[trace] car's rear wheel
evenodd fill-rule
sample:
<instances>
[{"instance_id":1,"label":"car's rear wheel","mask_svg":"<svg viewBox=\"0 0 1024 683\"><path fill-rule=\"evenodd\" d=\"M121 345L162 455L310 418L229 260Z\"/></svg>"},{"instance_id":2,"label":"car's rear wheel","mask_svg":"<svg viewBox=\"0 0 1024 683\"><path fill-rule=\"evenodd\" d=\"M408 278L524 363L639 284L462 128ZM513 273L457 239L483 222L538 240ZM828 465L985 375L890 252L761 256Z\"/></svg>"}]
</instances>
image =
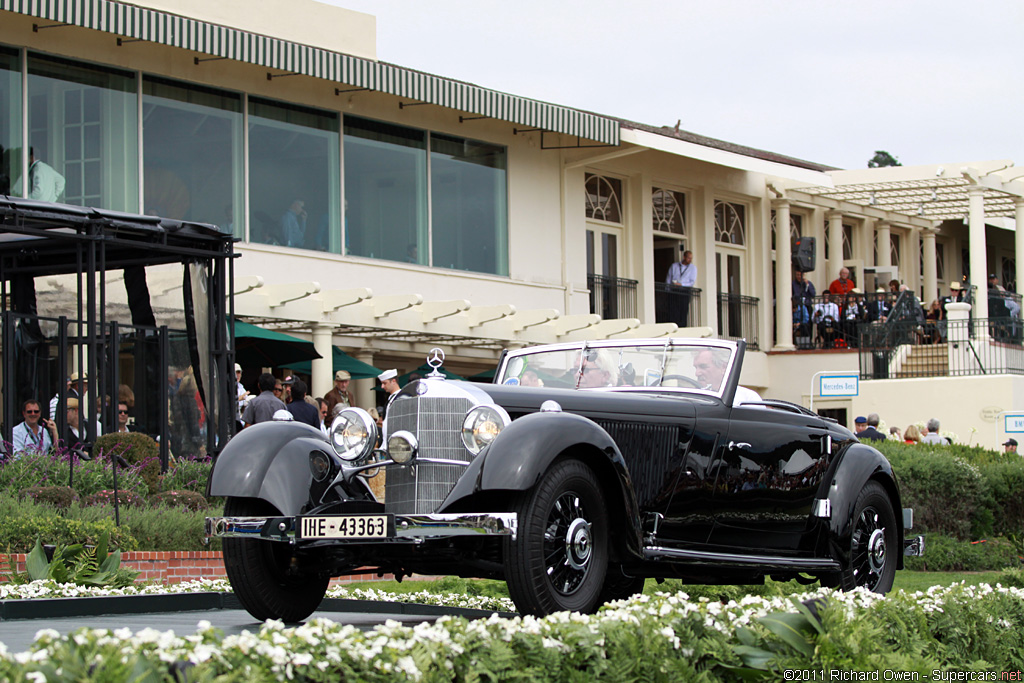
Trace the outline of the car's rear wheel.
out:
<instances>
[{"instance_id":1,"label":"car's rear wheel","mask_svg":"<svg viewBox=\"0 0 1024 683\"><path fill-rule=\"evenodd\" d=\"M256 620L277 619L291 623L301 621L313 613L323 600L331 577L304 573L292 567L293 549L288 543L255 539L223 538L223 554L227 576L240 603ZM281 514L268 503L256 499L229 497L225 505L224 516L273 516Z\"/></svg>"},{"instance_id":2,"label":"car's rear wheel","mask_svg":"<svg viewBox=\"0 0 1024 683\"><path fill-rule=\"evenodd\" d=\"M861 491L855 504L852 525L850 556L840 575L840 586L845 590L862 587L878 593L887 593L892 587L894 581L898 555L902 548L899 542L897 525L891 502L884 488L878 482L869 481Z\"/></svg>"},{"instance_id":3,"label":"car's rear wheel","mask_svg":"<svg viewBox=\"0 0 1024 683\"><path fill-rule=\"evenodd\" d=\"M600 604L608 563L608 528L607 515L600 486L593 472L580 461L571 459L557 462L533 489L520 493L514 501L513 509L518 515L517 539L505 541L506 577L510 594L520 612L525 614L544 615L558 611L594 612Z\"/></svg>"}]
</instances>

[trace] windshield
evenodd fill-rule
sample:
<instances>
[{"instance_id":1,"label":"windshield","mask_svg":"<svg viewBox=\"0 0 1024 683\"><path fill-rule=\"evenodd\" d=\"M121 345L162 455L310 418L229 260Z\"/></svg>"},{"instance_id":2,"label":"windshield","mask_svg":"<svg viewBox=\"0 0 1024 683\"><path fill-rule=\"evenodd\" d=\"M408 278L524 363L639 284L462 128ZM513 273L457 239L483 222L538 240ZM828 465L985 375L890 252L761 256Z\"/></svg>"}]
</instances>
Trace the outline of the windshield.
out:
<instances>
[{"instance_id":1,"label":"windshield","mask_svg":"<svg viewBox=\"0 0 1024 683\"><path fill-rule=\"evenodd\" d=\"M732 346L682 342L637 344L611 344L604 342L585 345L538 347L515 352L507 358L496 379L498 383L509 385L579 389L610 387L669 387L705 391L720 396L732 366L735 350Z\"/></svg>"}]
</instances>

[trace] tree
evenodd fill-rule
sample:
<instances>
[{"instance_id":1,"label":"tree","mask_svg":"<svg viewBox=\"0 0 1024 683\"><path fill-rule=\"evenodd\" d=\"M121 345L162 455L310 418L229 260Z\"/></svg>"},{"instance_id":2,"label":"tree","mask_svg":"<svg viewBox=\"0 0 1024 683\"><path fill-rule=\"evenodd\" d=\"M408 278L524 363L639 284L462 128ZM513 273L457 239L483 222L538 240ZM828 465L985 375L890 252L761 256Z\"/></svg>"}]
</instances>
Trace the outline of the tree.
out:
<instances>
[{"instance_id":1,"label":"tree","mask_svg":"<svg viewBox=\"0 0 1024 683\"><path fill-rule=\"evenodd\" d=\"M868 162L868 168L890 167L897 166L902 166L898 159L886 151L882 150L877 150L872 158Z\"/></svg>"}]
</instances>

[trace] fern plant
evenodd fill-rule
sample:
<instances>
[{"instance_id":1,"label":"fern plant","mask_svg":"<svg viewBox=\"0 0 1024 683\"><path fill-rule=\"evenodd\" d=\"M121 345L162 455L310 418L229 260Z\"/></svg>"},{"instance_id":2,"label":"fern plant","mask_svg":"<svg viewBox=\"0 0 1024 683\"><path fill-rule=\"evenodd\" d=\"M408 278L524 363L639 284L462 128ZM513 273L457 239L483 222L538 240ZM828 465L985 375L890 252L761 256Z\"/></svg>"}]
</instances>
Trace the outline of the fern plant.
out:
<instances>
[{"instance_id":1,"label":"fern plant","mask_svg":"<svg viewBox=\"0 0 1024 683\"><path fill-rule=\"evenodd\" d=\"M70 583L83 586L104 586L122 588L133 584L139 572L120 568L121 552L119 548L108 554L109 533L103 533L96 546L87 546L83 544L60 545L55 548L51 560L49 560L38 537L33 549L27 556L25 573L11 572L12 581L16 583L24 583L41 580L51 580L58 583Z\"/></svg>"}]
</instances>

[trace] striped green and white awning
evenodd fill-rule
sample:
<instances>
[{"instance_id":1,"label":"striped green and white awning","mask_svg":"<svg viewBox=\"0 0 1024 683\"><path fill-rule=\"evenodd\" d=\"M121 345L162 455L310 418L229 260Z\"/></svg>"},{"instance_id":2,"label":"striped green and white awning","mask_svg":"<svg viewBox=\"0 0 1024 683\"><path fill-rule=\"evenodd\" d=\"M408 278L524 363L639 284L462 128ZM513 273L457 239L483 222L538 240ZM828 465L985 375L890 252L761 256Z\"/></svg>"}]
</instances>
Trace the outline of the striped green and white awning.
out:
<instances>
[{"instance_id":1,"label":"striped green and white awning","mask_svg":"<svg viewBox=\"0 0 1024 683\"><path fill-rule=\"evenodd\" d=\"M571 135L611 145L619 145L619 123L613 119L565 107L486 89L478 86L391 65L149 9L106 0L0 0L0 9L43 19L106 32L131 39L139 39L327 80L373 90L544 130Z\"/></svg>"}]
</instances>

